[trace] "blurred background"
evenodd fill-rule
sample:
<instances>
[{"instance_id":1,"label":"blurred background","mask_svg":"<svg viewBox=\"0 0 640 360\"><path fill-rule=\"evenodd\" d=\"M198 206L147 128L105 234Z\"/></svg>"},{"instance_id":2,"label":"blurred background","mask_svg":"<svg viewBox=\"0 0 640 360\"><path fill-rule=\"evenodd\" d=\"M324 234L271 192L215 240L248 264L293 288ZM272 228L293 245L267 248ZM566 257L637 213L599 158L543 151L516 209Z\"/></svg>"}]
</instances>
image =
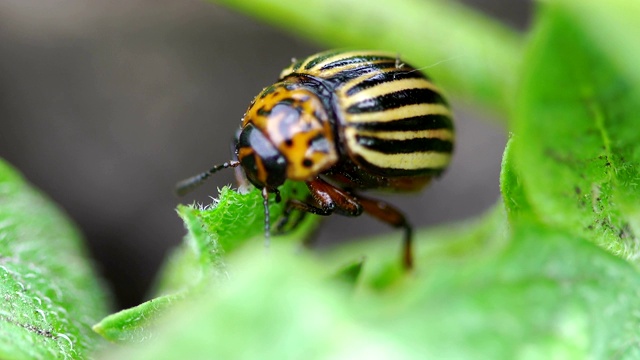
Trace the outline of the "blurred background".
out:
<instances>
[{"instance_id":1,"label":"blurred background","mask_svg":"<svg viewBox=\"0 0 640 360\"><path fill-rule=\"evenodd\" d=\"M216 188L233 182L232 171L221 173L191 195L179 200L173 194L173 186L178 181L229 159L229 144L243 114L252 98L265 86L273 83L292 57L302 58L324 48L207 2L196 0L1 0L0 11L0 156L19 168L29 180L61 205L82 230L98 267L117 298L117 308L135 306L143 300L166 254L179 243L186 232L174 209L178 203L210 202L209 196L217 196ZM422 226L468 218L490 207L499 197L498 179L505 133L496 120L483 116L451 99L457 116L457 149L451 169L421 195L384 197L405 211L415 225ZM319 235L320 246L392 230L387 226L364 216L356 219L332 216L324 224ZM528 0L465 0L470 5L518 29L527 28L532 6Z\"/></svg>"}]
</instances>

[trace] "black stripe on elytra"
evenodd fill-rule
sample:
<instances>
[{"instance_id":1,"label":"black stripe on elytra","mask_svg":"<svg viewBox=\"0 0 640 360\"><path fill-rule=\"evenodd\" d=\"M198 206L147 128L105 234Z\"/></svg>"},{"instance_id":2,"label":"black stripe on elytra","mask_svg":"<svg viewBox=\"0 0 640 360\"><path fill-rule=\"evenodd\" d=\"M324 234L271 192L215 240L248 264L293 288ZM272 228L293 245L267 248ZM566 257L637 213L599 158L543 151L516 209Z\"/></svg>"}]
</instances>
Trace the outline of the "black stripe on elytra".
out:
<instances>
[{"instance_id":1,"label":"black stripe on elytra","mask_svg":"<svg viewBox=\"0 0 640 360\"><path fill-rule=\"evenodd\" d=\"M305 59L299 60L294 63L291 67L291 72L294 72L300 69L301 65L306 61L306 57Z\"/></svg>"},{"instance_id":2,"label":"black stripe on elytra","mask_svg":"<svg viewBox=\"0 0 640 360\"><path fill-rule=\"evenodd\" d=\"M362 64L364 66L353 69L349 69L341 71L327 78L324 78L322 72L318 76L322 77L337 87L353 79L369 74L373 72L385 72L396 67L395 60L391 60L372 64Z\"/></svg>"},{"instance_id":3,"label":"black stripe on elytra","mask_svg":"<svg viewBox=\"0 0 640 360\"><path fill-rule=\"evenodd\" d=\"M380 167L373 164L367 161L360 155L356 155L354 161L371 173L387 177L397 177L412 176L425 175L438 176L444 171L446 167L436 168L426 167L428 168L409 169L405 169L385 167Z\"/></svg>"},{"instance_id":4,"label":"black stripe on elytra","mask_svg":"<svg viewBox=\"0 0 640 360\"><path fill-rule=\"evenodd\" d=\"M331 63L327 64L320 68L321 71L331 69L348 65L353 64L384 60L391 61L396 61L388 56L374 55L355 55L353 56L339 59Z\"/></svg>"},{"instance_id":5,"label":"black stripe on elytra","mask_svg":"<svg viewBox=\"0 0 640 360\"><path fill-rule=\"evenodd\" d=\"M422 78L428 82L428 79L420 72L415 70L408 69L410 70L396 71L390 71L373 77L362 81L356 84L345 92L348 97L356 93L365 89L371 88L384 83L391 82L397 80Z\"/></svg>"},{"instance_id":6,"label":"black stripe on elytra","mask_svg":"<svg viewBox=\"0 0 640 360\"><path fill-rule=\"evenodd\" d=\"M344 51L333 51L331 52L325 53L318 56L316 56L305 65L304 70L308 70L312 68L319 63L329 58L339 54L343 52ZM306 60L304 61L308 60L310 59L304 59Z\"/></svg>"},{"instance_id":7,"label":"black stripe on elytra","mask_svg":"<svg viewBox=\"0 0 640 360\"><path fill-rule=\"evenodd\" d=\"M440 94L430 89L405 89L364 100L352 105L347 108L347 113L354 114L370 112L378 112L398 108L409 105L420 104L447 104Z\"/></svg>"},{"instance_id":8,"label":"black stripe on elytra","mask_svg":"<svg viewBox=\"0 0 640 360\"><path fill-rule=\"evenodd\" d=\"M416 152L435 152L448 153L452 152L453 146L452 142L448 140L444 140L437 138L418 138L403 140L396 140L382 139L375 137L359 135L356 135L356 140L358 144L368 149L385 154L396 154L401 153L406 154Z\"/></svg>"},{"instance_id":9,"label":"black stripe on elytra","mask_svg":"<svg viewBox=\"0 0 640 360\"><path fill-rule=\"evenodd\" d=\"M451 119L448 115L432 114L418 116L389 121L354 122L349 124L348 126L363 130L380 131L416 131L423 130L446 129L453 130L453 124Z\"/></svg>"}]
</instances>

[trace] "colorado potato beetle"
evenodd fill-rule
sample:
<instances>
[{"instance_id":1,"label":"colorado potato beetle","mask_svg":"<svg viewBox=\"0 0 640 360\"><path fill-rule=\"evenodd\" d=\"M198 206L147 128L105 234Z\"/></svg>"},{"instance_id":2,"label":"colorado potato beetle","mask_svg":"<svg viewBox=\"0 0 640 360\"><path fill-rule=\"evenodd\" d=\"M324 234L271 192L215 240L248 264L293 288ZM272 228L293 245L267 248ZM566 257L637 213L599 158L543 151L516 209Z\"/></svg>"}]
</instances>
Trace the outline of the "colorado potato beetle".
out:
<instances>
[{"instance_id":1,"label":"colorado potato beetle","mask_svg":"<svg viewBox=\"0 0 640 360\"><path fill-rule=\"evenodd\" d=\"M449 164L454 144L454 128L450 108L438 88L420 71L403 62L395 55L377 51L327 51L294 62L281 72L278 82L263 89L251 103L243 118L235 143L234 159L177 184L177 194L184 194L221 169L241 167L249 181L262 192L265 216L265 238L270 234L268 194L275 193L279 202L278 188L287 180L305 182L311 195L307 201L288 200L284 217L296 210L321 215L338 214L357 217L363 212L404 231L402 261L406 268L412 268L412 227L402 212L387 203L361 195L360 191L376 189L404 192L421 190L432 178L441 174Z\"/></svg>"}]
</instances>

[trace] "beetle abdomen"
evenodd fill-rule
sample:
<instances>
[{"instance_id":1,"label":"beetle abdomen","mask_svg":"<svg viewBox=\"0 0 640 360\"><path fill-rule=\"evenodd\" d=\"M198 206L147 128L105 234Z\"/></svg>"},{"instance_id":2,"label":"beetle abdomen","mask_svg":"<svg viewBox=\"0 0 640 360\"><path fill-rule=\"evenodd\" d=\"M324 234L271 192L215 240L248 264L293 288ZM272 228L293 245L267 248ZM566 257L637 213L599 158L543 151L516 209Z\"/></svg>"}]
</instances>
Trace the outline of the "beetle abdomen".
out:
<instances>
[{"instance_id":1,"label":"beetle abdomen","mask_svg":"<svg viewBox=\"0 0 640 360\"><path fill-rule=\"evenodd\" d=\"M454 135L450 109L437 87L419 71L402 62L394 55L376 51L366 52L333 51L318 54L293 64L282 72L281 79L294 75L305 75L322 80L334 96L336 123L341 129L337 132L342 135L343 146L349 157L364 170L384 177L398 177L424 175L439 175L449 164L454 142Z\"/></svg>"}]
</instances>

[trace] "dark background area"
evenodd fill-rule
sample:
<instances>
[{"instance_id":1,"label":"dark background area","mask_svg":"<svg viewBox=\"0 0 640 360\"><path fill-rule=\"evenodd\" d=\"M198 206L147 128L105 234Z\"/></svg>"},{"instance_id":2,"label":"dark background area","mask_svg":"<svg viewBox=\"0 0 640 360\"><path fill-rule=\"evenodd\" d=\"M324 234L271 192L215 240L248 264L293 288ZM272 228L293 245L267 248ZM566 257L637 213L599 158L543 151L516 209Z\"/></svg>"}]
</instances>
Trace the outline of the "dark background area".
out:
<instances>
[{"instance_id":1,"label":"dark background area","mask_svg":"<svg viewBox=\"0 0 640 360\"><path fill-rule=\"evenodd\" d=\"M234 181L232 171L221 173L185 200L176 198L172 192L175 182L229 159L229 143L249 102L265 86L271 84L292 57L302 58L323 48L204 1L146 0L125 1L73 0L3 0L0 5L0 155L22 171L29 180L61 205L81 228L102 273L118 299L117 307L130 307L142 301L158 269L170 249L180 243L185 231L174 210L179 201L209 203L217 188ZM456 113L457 147L452 166L445 176L419 195L385 197L406 212L413 223L420 226L468 218L485 210L499 198L498 178L505 133L496 123L451 99ZM322 227L318 242L322 245L392 230L365 216L355 220L333 216ZM517 28L526 28L532 4L525 0L463 1Z\"/></svg>"}]
</instances>

